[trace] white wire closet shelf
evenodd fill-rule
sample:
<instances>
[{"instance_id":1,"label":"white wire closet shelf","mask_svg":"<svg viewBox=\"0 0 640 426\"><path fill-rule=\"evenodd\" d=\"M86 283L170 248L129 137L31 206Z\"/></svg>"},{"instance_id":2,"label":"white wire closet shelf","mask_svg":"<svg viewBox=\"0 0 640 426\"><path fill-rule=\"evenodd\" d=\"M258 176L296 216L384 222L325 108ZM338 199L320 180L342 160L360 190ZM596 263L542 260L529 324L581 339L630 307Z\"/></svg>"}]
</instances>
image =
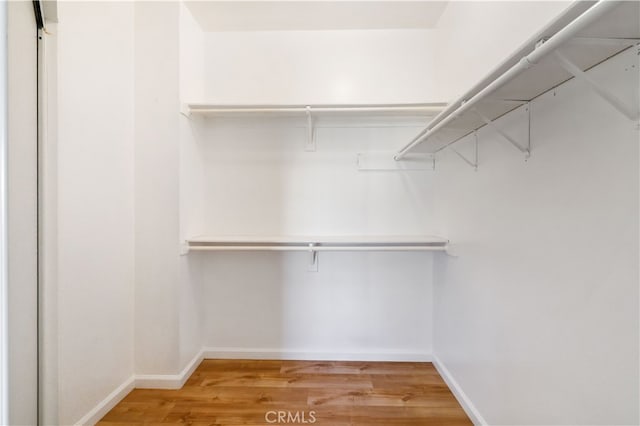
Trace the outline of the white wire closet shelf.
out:
<instances>
[{"instance_id":1,"label":"white wire closet shelf","mask_svg":"<svg viewBox=\"0 0 640 426\"><path fill-rule=\"evenodd\" d=\"M292 104L285 105L265 104L236 104L232 105L222 104L188 103L183 106L183 113L188 116L192 115L223 118L234 117L304 117L310 114L314 117L337 116L343 116L390 117L432 117L445 109L446 103L415 103L393 104Z\"/></svg>"},{"instance_id":2,"label":"white wire closet shelf","mask_svg":"<svg viewBox=\"0 0 640 426\"><path fill-rule=\"evenodd\" d=\"M443 251L447 249L448 239L436 236L415 236L277 236L199 236L190 238L186 240L189 251L324 251Z\"/></svg>"},{"instance_id":3,"label":"white wire closet shelf","mask_svg":"<svg viewBox=\"0 0 640 426\"><path fill-rule=\"evenodd\" d=\"M478 83L460 97L432 120L423 131L396 153L395 160L401 159L410 152L436 153L448 147L486 125L497 128L492 122L512 110L527 104L535 98L574 77L578 79L631 120L638 120L638 106L625 99L620 99L590 77L585 71L640 42L640 1L623 1L603 0L598 2L589 1L572 3L563 14L535 35ZM501 133L528 157L529 144L515 141Z\"/></svg>"}]
</instances>

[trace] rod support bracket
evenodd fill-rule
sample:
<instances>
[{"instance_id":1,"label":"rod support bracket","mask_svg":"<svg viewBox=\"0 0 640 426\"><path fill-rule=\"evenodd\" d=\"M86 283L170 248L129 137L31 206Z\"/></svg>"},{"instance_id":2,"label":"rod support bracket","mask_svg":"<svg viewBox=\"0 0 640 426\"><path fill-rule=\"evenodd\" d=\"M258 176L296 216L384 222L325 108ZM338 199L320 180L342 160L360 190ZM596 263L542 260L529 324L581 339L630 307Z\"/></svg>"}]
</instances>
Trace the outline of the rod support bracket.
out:
<instances>
[{"instance_id":1,"label":"rod support bracket","mask_svg":"<svg viewBox=\"0 0 640 426\"><path fill-rule=\"evenodd\" d=\"M521 146L516 140L509 135L496 125L494 121L488 118L475 108L472 108L472 111L482 119L488 127L492 129L500 135L523 154L524 154L525 160L529 159L531 154L530 151L530 114L531 110L529 102L526 107L528 115L528 123L529 129L527 139L527 143L526 147Z\"/></svg>"},{"instance_id":2,"label":"rod support bracket","mask_svg":"<svg viewBox=\"0 0 640 426\"><path fill-rule=\"evenodd\" d=\"M190 248L188 242L184 241L185 242L180 243L179 250L179 254L182 256L189 254Z\"/></svg>"},{"instance_id":3,"label":"rod support bracket","mask_svg":"<svg viewBox=\"0 0 640 426\"><path fill-rule=\"evenodd\" d=\"M306 269L310 272L318 272L318 251L313 248L317 245L314 243L309 243L310 263L309 261L308 269Z\"/></svg>"},{"instance_id":4,"label":"rod support bracket","mask_svg":"<svg viewBox=\"0 0 640 426\"><path fill-rule=\"evenodd\" d=\"M180 108L180 114L181 114L187 118L190 119L192 118L191 114L191 110L189 106L189 104L183 103L181 103Z\"/></svg>"},{"instance_id":5,"label":"rod support bracket","mask_svg":"<svg viewBox=\"0 0 640 426\"><path fill-rule=\"evenodd\" d=\"M312 152L316 151L315 135L313 119L311 106L306 106L307 123L308 135L307 141L305 147L305 151Z\"/></svg>"},{"instance_id":6,"label":"rod support bracket","mask_svg":"<svg viewBox=\"0 0 640 426\"><path fill-rule=\"evenodd\" d=\"M540 39L535 43L534 49L537 49L541 47L549 40L549 37L544 37Z\"/></svg>"},{"instance_id":7,"label":"rod support bracket","mask_svg":"<svg viewBox=\"0 0 640 426\"><path fill-rule=\"evenodd\" d=\"M454 153L470 166L477 172L478 170L478 140L477 131L474 131L474 160L470 160L452 146L450 148Z\"/></svg>"},{"instance_id":8,"label":"rod support bracket","mask_svg":"<svg viewBox=\"0 0 640 426\"><path fill-rule=\"evenodd\" d=\"M639 112L638 114L637 108L631 107L625 102L606 88L600 83L595 80L572 61L558 48L554 53L556 61L568 72L578 80L589 86L593 91L614 108L629 119L633 121L638 120Z\"/></svg>"},{"instance_id":9,"label":"rod support bracket","mask_svg":"<svg viewBox=\"0 0 640 426\"><path fill-rule=\"evenodd\" d=\"M453 245L449 242L448 241L446 245L444 251L448 256L456 258L459 257L459 254L456 246Z\"/></svg>"}]
</instances>

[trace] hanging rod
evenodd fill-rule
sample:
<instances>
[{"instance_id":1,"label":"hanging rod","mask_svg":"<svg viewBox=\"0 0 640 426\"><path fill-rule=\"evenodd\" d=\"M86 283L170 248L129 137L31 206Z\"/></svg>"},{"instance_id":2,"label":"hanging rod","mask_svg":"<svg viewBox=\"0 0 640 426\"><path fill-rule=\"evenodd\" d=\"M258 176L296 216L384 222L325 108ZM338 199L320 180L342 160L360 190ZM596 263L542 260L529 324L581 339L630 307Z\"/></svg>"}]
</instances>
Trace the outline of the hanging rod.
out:
<instances>
[{"instance_id":1,"label":"hanging rod","mask_svg":"<svg viewBox=\"0 0 640 426\"><path fill-rule=\"evenodd\" d=\"M549 38L539 40L532 52L524 56L515 64L497 78L484 85L474 96L468 97L479 87L475 87L451 104L443 111L421 132L410 142L395 154L394 159L399 161L413 148L423 142L439 130L483 99L541 60L545 56L556 50L560 46L576 36L579 32L624 1L618 0L600 0Z\"/></svg>"},{"instance_id":2,"label":"hanging rod","mask_svg":"<svg viewBox=\"0 0 640 426\"><path fill-rule=\"evenodd\" d=\"M184 109L187 114L237 114L298 113L302 115L306 114L310 112L315 113L347 113L351 112L356 113L418 113L437 114L444 110L446 105L442 103L427 103L423 104L384 104L342 105L226 105L204 104L187 104Z\"/></svg>"},{"instance_id":3,"label":"hanging rod","mask_svg":"<svg viewBox=\"0 0 640 426\"><path fill-rule=\"evenodd\" d=\"M364 245L314 246L310 248L306 246L291 246L269 245L257 245L253 246L249 245L236 246L214 245L189 245L189 251L319 251L412 251L447 251L446 245L435 245L431 246L423 245Z\"/></svg>"},{"instance_id":4,"label":"hanging rod","mask_svg":"<svg viewBox=\"0 0 640 426\"><path fill-rule=\"evenodd\" d=\"M223 236L219 237L194 237L186 241L188 250L203 251L446 251L449 240L440 237L432 236L389 236L367 237L360 236L324 237L262 237Z\"/></svg>"}]
</instances>

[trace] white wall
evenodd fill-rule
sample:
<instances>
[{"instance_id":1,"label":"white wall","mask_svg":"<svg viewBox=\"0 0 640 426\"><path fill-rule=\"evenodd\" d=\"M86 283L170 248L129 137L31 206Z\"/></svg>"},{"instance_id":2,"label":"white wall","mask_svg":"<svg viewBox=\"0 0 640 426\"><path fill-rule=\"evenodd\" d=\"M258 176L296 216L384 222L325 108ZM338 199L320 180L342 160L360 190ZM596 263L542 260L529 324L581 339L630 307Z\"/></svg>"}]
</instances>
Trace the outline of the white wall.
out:
<instances>
[{"instance_id":1,"label":"white wall","mask_svg":"<svg viewBox=\"0 0 640 426\"><path fill-rule=\"evenodd\" d=\"M572 2L568 1L466 1L462 0L449 2L435 29L435 58L437 65L436 76L444 100L451 102L480 80L531 37L565 9Z\"/></svg>"},{"instance_id":2,"label":"white wall","mask_svg":"<svg viewBox=\"0 0 640 426\"><path fill-rule=\"evenodd\" d=\"M220 351L235 351L308 358L339 358L391 360L429 359L431 350L432 310L432 255L428 253L319 253L319 272L308 272L309 253L200 253L205 265L205 347ZM415 127L384 127L382 122L375 127L347 128L327 123L316 129L316 152L304 152L306 129L291 121L273 125L249 121L219 120L211 123L202 147L205 164L205 221L200 233L206 235L251 235L272 236L295 235L428 235L433 233L432 171L401 172L357 170L356 156L358 152L377 152L398 141L404 142L419 130Z\"/></svg>"},{"instance_id":3,"label":"white wall","mask_svg":"<svg viewBox=\"0 0 640 426\"><path fill-rule=\"evenodd\" d=\"M58 276L58 386L59 394L57 423L69 424L82 419L92 421L112 392L131 381L134 374L176 374L200 351L202 344L200 296L194 259L179 258L179 167L181 154L179 134L179 31L179 3L129 3L71 2L60 5L58 43L58 82L59 145L56 153L47 153L48 160L57 158ZM46 184L52 186L55 179L47 179Z\"/></svg>"},{"instance_id":4,"label":"white wall","mask_svg":"<svg viewBox=\"0 0 640 426\"><path fill-rule=\"evenodd\" d=\"M2 34L8 48L8 167L7 174L8 196L8 298L9 394L8 424L37 424L38 341L37 328L38 289L37 272L37 151L37 32L32 4L22 2L11 2L6 5L8 16L7 34Z\"/></svg>"},{"instance_id":5,"label":"white wall","mask_svg":"<svg viewBox=\"0 0 640 426\"><path fill-rule=\"evenodd\" d=\"M338 123L319 125L315 130L316 151L305 153L304 146L307 136L307 128L298 121L270 124L244 120L220 120L210 123L203 132L202 155L205 161L204 224L201 234L226 235L430 235L435 231L432 227L432 195L433 171L396 172L392 171L358 171L357 153L386 152L390 159L396 148L407 141L422 128L415 125L399 127L385 127L384 120L358 128L344 127Z\"/></svg>"},{"instance_id":6,"label":"white wall","mask_svg":"<svg viewBox=\"0 0 640 426\"><path fill-rule=\"evenodd\" d=\"M435 37L433 30L381 30L355 31L277 31L255 32L214 32L206 34L206 102L215 103L297 104L346 103L442 102L442 95L436 82Z\"/></svg>"},{"instance_id":7,"label":"white wall","mask_svg":"<svg viewBox=\"0 0 640 426\"><path fill-rule=\"evenodd\" d=\"M201 142L193 132L190 120L178 114L180 137L179 146L179 171L180 241L183 241L186 235L193 235L193 230L201 228L204 213L203 204L203 161L199 146ZM187 256L180 259L180 333L180 369L184 368L202 349L204 316L202 298L203 294L202 281L202 263L197 256ZM181 3L179 13L179 35L180 39L179 50L179 87L181 99L190 99L196 101L204 97L205 68L204 63L204 34L185 5Z\"/></svg>"},{"instance_id":8,"label":"white wall","mask_svg":"<svg viewBox=\"0 0 640 426\"><path fill-rule=\"evenodd\" d=\"M186 226L190 233L210 235L432 235L432 172L358 172L357 152L387 151L389 156L423 128L426 122L353 120L319 119L315 129L316 152L304 152L307 131L305 119L280 120L218 119L204 124L192 121L191 126L200 136L199 153L204 171L201 193L205 204L190 209L203 211L200 227ZM431 354L431 254L401 253L320 253L319 272L308 272L308 253L205 253L196 255L204 264L205 347L219 352L234 351L305 357L331 357L381 359L426 359ZM433 32L428 30L375 30L369 31L214 32L205 34L205 95L203 102L267 104L441 102L435 76Z\"/></svg>"},{"instance_id":9,"label":"white wall","mask_svg":"<svg viewBox=\"0 0 640 426\"><path fill-rule=\"evenodd\" d=\"M135 340L136 374L174 374L178 373L179 353L179 296L179 127L178 123L179 105L179 4L174 2L135 2L135 140L135 215L136 219L135 238L136 285Z\"/></svg>"},{"instance_id":10,"label":"white wall","mask_svg":"<svg viewBox=\"0 0 640 426\"><path fill-rule=\"evenodd\" d=\"M180 114L181 94L194 96L203 92L203 36L185 7L177 2L137 2L135 6L136 29L135 43L137 54L135 58L135 90L136 148L135 152L136 196L135 212L136 216L136 337L135 341L136 375L176 375L199 354L202 346L201 268L196 257L180 257L181 232L193 222L180 219L182 215L197 221L197 212L192 216L186 205L199 202L202 193L193 189L203 180L196 180L199 157L194 155L194 142L188 120Z\"/></svg>"},{"instance_id":11,"label":"white wall","mask_svg":"<svg viewBox=\"0 0 640 426\"><path fill-rule=\"evenodd\" d=\"M309 253L296 253L247 252L243 253L203 253L208 259L205 272L206 281L204 302L206 315L205 348L243 356L259 354L266 358L385 360L430 360L432 345L432 255L428 253L360 253L324 252L319 255L317 272L308 272Z\"/></svg>"},{"instance_id":12,"label":"white wall","mask_svg":"<svg viewBox=\"0 0 640 426\"><path fill-rule=\"evenodd\" d=\"M572 81L532 102L532 157L526 164L520 153L490 130L480 131L480 168L475 172L449 151L438 163L436 204L447 236L456 244L460 257L437 257L435 264L435 353L489 424L637 424L639 394L638 251L639 152L636 126L582 85ZM629 102L638 105L638 57L633 49L593 69L593 77ZM526 123L522 112L516 112L497 123L513 135L522 134ZM461 142L459 148L469 150L468 142Z\"/></svg>"},{"instance_id":13,"label":"white wall","mask_svg":"<svg viewBox=\"0 0 640 426\"><path fill-rule=\"evenodd\" d=\"M59 131L58 146L58 295L59 313L58 334L59 356L59 424L70 424L77 421L98 403L133 374L134 185L134 165L133 74L134 58L133 31L133 4L124 2L59 2L58 94Z\"/></svg>"}]
</instances>

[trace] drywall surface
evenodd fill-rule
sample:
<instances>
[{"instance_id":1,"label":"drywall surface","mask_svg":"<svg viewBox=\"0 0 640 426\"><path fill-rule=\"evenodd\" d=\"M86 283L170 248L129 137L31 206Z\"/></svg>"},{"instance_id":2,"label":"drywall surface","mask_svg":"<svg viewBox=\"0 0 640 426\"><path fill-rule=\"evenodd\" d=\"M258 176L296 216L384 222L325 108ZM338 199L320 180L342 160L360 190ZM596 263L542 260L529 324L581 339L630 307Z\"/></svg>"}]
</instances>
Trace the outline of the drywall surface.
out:
<instances>
[{"instance_id":1,"label":"drywall surface","mask_svg":"<svg viewBox=\"0 0 640 426\"><path fill-rule=\"evenodd\" d=\"M391 160L396 149L422 129L417 124L385 127L384 122L364 124L348 118L340 122L318 121L315 130L316 151L306 152L305 145L308 137L306 119L281 122L267 119L262 122L230 119L213 121L201 127L203 133L202 154L205 162L204 209L204 226L200 233L216 235L365 235L429 235L438 231L433 228L432 211L433 170L399 172L388 170L363 171L358 169L358 153Z\"/></svg>"},{"instance_id":2,"label":"drywall surface","mask_svg":"<svg viewBox=\"0 0 640 426\"><path fill-rule=\"evenodd\" d=\"M480 167L476 173L448 150L438 162L436 203L443 228L459 252L459 257L438 256L435 262L435 353L489 424L637 424L639 420L638 230L639 157L637 124L628 120L578 81L571 81L532 102L532 156L526 164L519 152L490 130L480 130ZM631 49L591 70L592 77L630 104L638 105L638 49ZM519 110L497 123L513 136L521 138L526 135L526 114ZM457 148L470 154L471 141L461 141Z\"/></svg>"},{"instance_id":3,"label":"drywall surface","mask_svg":"<svg viewBox=\"0 0 640 426\"><path fill-rule=\"evenodd\" d=\"M365 31L274 31L252 32L212 32L206 34L205 61L207 79L206 86L206 102L221 103L285 104L438 102L442 100L435 76L436 71L434 30L369 30Z\"/></svg>"},{"instance_id":4,"label":"drywall surface","mask_svg":"<svg viewBox=\"0 0 640 426\"><path fill-rule=\"evenodd\" d=\"M59 140L58 149L58 276L59 424L73 424L133 374L134 174L133 68L134 64L133 23L133 4L124 2L65 2L59 4L58 87Z\"/></svg>"},{"instance_id":5,"label":"drywall surface","mask_svg":"<svg viewBox=\"0 0 640 426\"><path fill-rule=\"evenodd\" d=\"M38 287L37 183L38 176L37 131L37 32L31 3L12 2L5 5L8 25L6 36L8 64L7 86L8 92L8 156L7 160L8 232L7 236L8 244L8 371L8 424L37 424L38 370Z\"/></svg>"},{"instance_id":6,"label":"drywall surface","mask_svg":"<svg viewBox=\"0 0 640 426\"><path fill-rule=\"evenodd\" d=\"M176 113L179 123L180 140L179 145L179 174L180 236L182 241L185 235L193 234L193 229L201 227L203 210L203 161L198 144L202 142L194 135L189 119ZM202 350L204 316L202 298L202 266L198 256L185 256L180 259L179 312L179 344L180 348L179 359L180 371ZM202 98L204 93L204 35L184 4L180 4L179 15L179 35L180 39L179 50L179 82L180 98L197 100Z\"/></svg>"},{"instance_id":7,"label":"drywall surface","mask_svg":"<svg viewBox=\"0 0 640 426\"><path fill-rule=\"evenodd\" d=\"M136 324L136 375L176 375L200 352L202 345L202 315L200 269L197 257L180 257L181 228L197 223L197 209L186 209L184 205L199 204L203 192L197 190L203 179L196 179L199 159L194 152L194 139L187 119L179 114L181 96L195 96L203 92L203 35L184 6L177 2L137 2L135 8L136 30L136 52L145 52L135 56L136 123Z\"/></svg>"},{"instance_id":8,"label":"drywall surface","mask_svg":"<svg viewBox=\"0 0 640 426\"><path fill-rule=\"evenodd\" d=\"M480 80L534 34L562 12L571 3L568 1L450 1L440 19L435 31L434 55L437 63L436 76L441 92L442 98L449 102L455 99Z\"/></svg>"},{"instance_id":9,"label":"drywall surface","mask_svg":"<svg viewBox=\"0 0 640 426\"><path fill-rule=\"evenodd\" d=\"M136 243L135 320L135 365L137 374L176 374L179 370L179 301L180 294L178 286L180 277L179 252L179 78L179 4L174 2L136 2L135 7L135 130L135 212L136 218L135 239Z\"/></svg>"},{"instance_id":10,"label":"drywall surface","mask_svg":"<svg viewBox=\"0 0 640 426\"><path fill-rule=\"evenodd\" d=\"M224 253L201 253L208 258L205 271L205 346L210 350L270 358L384 360L429 360L431 353L432 307L432 253L362 253L324 252L319 254L318 272L308 272L309 253L276 253L264 252Z\"/></svg>"},{"instance_id":11,"label":"drywall surface","mask_svg":"<svg viewBox=\"0 0 640 426\"><path fill-rule=\"evenodd\" d=\"M432 235L432 172L358 171L358 153L386 152L388 158L424 127L426 120L385 121L362 118L314 118L315 151L305 151L308 135L306 117L297 118L223 119L186 122L193 132L183 139L183 152L191 156L189 172L180 178L189 181L182 214L184 235L242 235L275 236L298 235ZM309 253L191 253L189 257L203 261L204 345L213 351L278 356L366 358L371 359L424 359L431 354L431 253L321 253L318 272L308 272ZM226 104L295 104L440 102L435 76L433 30L373 30L365 31L309 31L205 32L204 53L204 98L195 101ZM202 204L187 194L199 190Z\"/></svg>"},{"instance_id":12,"label":"drywall surface","mask_svg":"<svg viewBox=\"0 0 640 426\"><path fill-rule=\"evenodd\" d=\"M418 132L416 125L392 125L382 122L358 123L352 119L340 122L319 121L315 131L316 151L304 151L308 129L299 121L212 120L204 126L205 142L201 147L205 164L205 219L200 234L277 236L296 235L374 236L379 235L427 235L436 233L432 227L432 195L433 171L360 171L357 162L358 153L384 153L391 161L393 149ZM431 253L319 253L319 272L308 272L309 253L199 253L205 263L205 346L217 350L292 356L381 359L423 359L431 353L431 312L432 274Z\"/></svg>"}]
</instances>

